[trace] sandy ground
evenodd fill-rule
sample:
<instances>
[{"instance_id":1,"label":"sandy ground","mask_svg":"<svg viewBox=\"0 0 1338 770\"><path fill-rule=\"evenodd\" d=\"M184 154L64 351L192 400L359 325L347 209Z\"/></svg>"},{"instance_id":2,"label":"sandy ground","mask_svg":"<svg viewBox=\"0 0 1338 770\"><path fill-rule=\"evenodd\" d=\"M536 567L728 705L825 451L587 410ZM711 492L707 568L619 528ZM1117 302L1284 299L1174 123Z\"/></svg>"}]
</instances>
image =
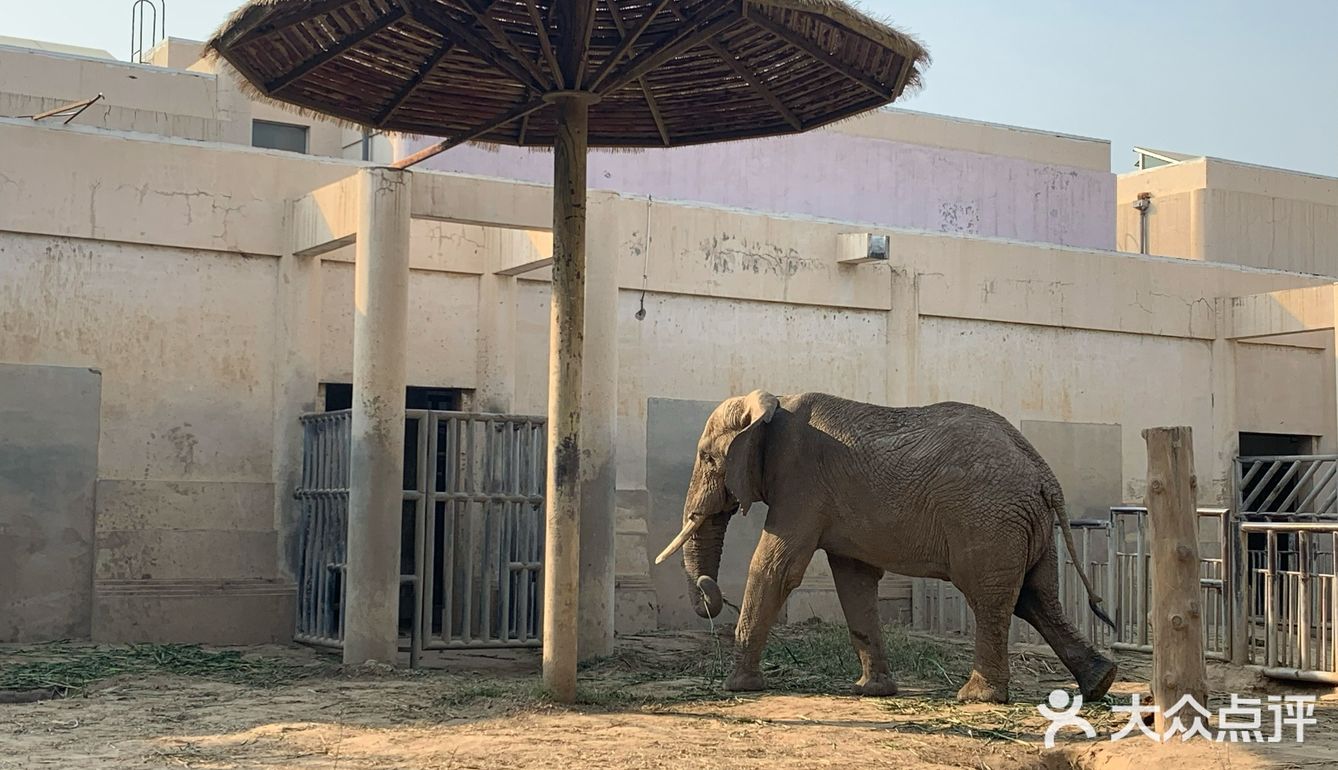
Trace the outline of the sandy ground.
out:
<instances>
[{"instance_id":1,"label":"sandy ground","mask_svg":"<svg viewBox=\"0 0 1338 770\"><path fill-rule=\"evenodd\" d=\"M741 698L726 695L709 676L668 677L684 657L719 654L719 643L705 636L664 635L621 640L624 655L582 672L585 706L556 707L536 693L538 658L533 653L457 654L434 661L443 670L340 673L326 658L316 674L273 686L219 682L191 675L154 673L114 678L62 699L0 706L0 768L323 768L452 768L816 768L1102 768L1265 768L1338 767L1338 702L1323 694L1305 744L1209 744L1199 740L1164 748L1142 738L1110 743L1107 723L1098 742L1064 738L1053 751L1039 746L1046 722L1032 708L1051 688L1073 685L1048 656L1032 651L1015 654L1014 706L954 705L946 681L903 679L903 694L882 700L843 696L844 682L807 680L796 684L794 670L771 675L782 691ZM1215 669L1211 675L1215 691L1293 692L1240 673ZM1145 691L1146 660L1126 657L1117 693ZM306 649L262 648L248 654L319 663L322 657ZM0 669L18 659L0 649Z\"/></svg>"}]
</instances>

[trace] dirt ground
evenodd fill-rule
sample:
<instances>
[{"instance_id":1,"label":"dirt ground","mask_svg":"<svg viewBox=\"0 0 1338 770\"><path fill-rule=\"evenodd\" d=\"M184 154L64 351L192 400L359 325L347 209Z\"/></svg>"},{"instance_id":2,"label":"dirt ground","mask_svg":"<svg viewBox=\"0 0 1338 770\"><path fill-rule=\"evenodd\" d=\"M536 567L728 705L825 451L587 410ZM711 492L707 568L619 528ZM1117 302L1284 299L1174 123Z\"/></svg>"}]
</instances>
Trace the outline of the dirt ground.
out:
<instances>
[{"instance_id":1,"label":"dirt ground","mask_svg":"<svg viewBox=\"0 0 1338 770\"><path fill-rule=\"evenodd\" d=\"M736 698L718 687L728 661L728 637L709 634L667 634L622 638L617 654L582 670L580 706L555 707L537 689L538 653L482 652L444 655L417 671L341 671L330 656L304 649L274 647L222 652L180 647L108 649L70 644L0 649L0 689L53 685L67 697L0 706L0 769L31 768L463 769L468 768L854 768L1085 768L1117 770L1157 764L1166 768L1338 768L1338 702L1327 693L1265 682L1240 671L1214 667L1210 677L1216 694L1307 692L1321 696L1305 744L1210 744L1200 740L1163 747L1141 737L1112 743L1107 736L1124 725L1101 703L1083 710L1100 732L1096 742L1066 732L1052 751L1040 747L1046 722L1034 708L1052 688L1074 686L1047 650L1015 651L1012 706L958 705L950 699L969 663L969 647L891 633L889 650L903 687L897 697L866 699L843 695L857 664L840 627L810 626L778 632L765 662L773 692ZM1129 692L1146 692L1147 660L1125 656L1115 698L1127 705Z\"/></svg>"}]
</instances>

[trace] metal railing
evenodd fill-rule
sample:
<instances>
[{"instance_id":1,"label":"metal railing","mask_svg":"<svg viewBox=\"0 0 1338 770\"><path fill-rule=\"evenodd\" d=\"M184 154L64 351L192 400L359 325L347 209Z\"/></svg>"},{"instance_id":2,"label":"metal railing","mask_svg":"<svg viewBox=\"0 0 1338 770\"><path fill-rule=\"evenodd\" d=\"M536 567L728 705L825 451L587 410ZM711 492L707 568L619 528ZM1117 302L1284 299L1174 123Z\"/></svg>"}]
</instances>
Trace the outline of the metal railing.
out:
<instances>
[{"instance_id":1,"label":"metal railing","mask_svg":"<svg viewBox=\"0 0 1338 770\"><path fill-rule=\"evenodd\" d=\"M1151 652L1153 633L1149 620L1151 586L1149 581L1150 549L1147 509L1141 506L1117 506L1111 508L1108 564L1113 564L1106 585L1107 600L1116 627L1111 645L1112 649ZM1227 661L1231 655L1231 606L1229 584L1231 541L1229 508L1198 508L1200 559L1201 612L1205 657Z\"/></svg>"},{"instance_id":2,"label":"metal railing","mask_svg":"<svg viewBox=\"0 0 1338 770\"><path fill-rule=\"evenodd\" d=\"M536 646L540 644L546 443L544 418L420 410L406 412L404 492L401 514L400 636L414 666L425 649ZM303 472L299 490L301 552L298 569L296 641L334 648L343 646L344 578L348 515L351 411L342 411L304 415Z\"/></svg>"},{"instance_id":3,"label":"metal railing","mask_svg":"<svg viewBox=\"0 0 1338 770\"><path fill-rule=\"evenodd\" d=\"M1249 662L1262 665L1265 674L1276 677L1338 684L1338 576L1335 572L1335 555L1338 551L1338 522L1246 522L1239 524L1245 540L1252 534L1262 536L1264 548L1247 548L1248 570L1248 620L1245 631Z\"/></svg>"},{"instance_id":4,"label":"metal railing","mask_svg":"<svg viewBox=\"0 0 1338 770\"><path fill-rule=\"evenodd\" d=\"M1243 520L1263 520L1279 518L1290 520L1322 519L1338 517L1338 455L1299 455L1289 456L1242 457L1236 459L1236 509Z\"/></svg>"},{"instance_id":5,"label":"metal railing","mask_svg":"<svg viewBox=\"0 0 1338 770\"><path fill-rule=\"evenodd\" d=\"M296 601L298 613L295 634L296 641L320 646L335 647L341 646L343 634L343 573L346 549L347 516L348 512L351 414L345 411L305 415L301 418L304 434L301 484L295 494L300 509L299 528L300 546Z\"/></svg>"}]
</instances>

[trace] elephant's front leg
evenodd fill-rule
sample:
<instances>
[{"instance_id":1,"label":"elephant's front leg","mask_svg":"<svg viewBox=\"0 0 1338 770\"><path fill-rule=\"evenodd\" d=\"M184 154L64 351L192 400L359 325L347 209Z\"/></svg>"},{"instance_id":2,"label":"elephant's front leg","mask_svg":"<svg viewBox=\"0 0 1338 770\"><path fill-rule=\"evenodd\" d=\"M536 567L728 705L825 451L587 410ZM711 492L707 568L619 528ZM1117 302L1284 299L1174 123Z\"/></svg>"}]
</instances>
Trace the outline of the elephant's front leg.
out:
<instances>
[{"instance_id":1,"label":"elephant's front leg","mask_svg":"<svg viewBox=\"0 0 1338 770\"><path fill-rule=\"evenodd\" d=\"M815 543L799 542L792 538L783 538L769 530L764 530L751 562L744 597L736 630L736 656L734 668L725 685L730 691L755 691L764 689L765 683L760 670L760 664L770 630L790 592L800 584L815 549Z\"/></svg>"},{"instance_id":2,"label":"elephant's front leg","mask_svg":"<svg viewBox=\"0 0 1338 770\"><path fill-rule=\"evenodd\" d=\"M872 696L896 695L898 689L890 674L883 642L878 607L878 585L884 574L883 570L863 562L828 553L834 583L846 620L852 643L860 659L862 675L853 688L856 694Z\"/></svg>"}]
</instances>

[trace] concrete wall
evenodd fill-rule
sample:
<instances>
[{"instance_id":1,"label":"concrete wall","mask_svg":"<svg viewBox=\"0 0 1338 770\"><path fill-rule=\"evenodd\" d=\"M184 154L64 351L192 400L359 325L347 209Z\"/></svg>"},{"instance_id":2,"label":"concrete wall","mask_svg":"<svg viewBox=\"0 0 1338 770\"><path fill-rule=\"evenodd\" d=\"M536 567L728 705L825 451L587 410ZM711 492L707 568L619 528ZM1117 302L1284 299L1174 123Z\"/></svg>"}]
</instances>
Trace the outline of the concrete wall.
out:
<instances>
[{"instance_id":1,"label":"concrete wall","mask_svg":"<svg viewBox=\"0 0 1338 770\"><path fill-rule=\"evenodd\" d=\"M885 226L1008 238L1094 248L1112 247L1108 210L1113 201L1114 176L1109 172L1109 142L896 110L885 110L804 135L696 147L625 152L592 152L588 163L591 188L774 213L800 215ZM422 168L551 184L552 153L524 149L463 147L424 162ZM427 144L426 139L402 142L397 152L405 156Z\"/></svg>"},{"instance_id":2,"label":"concrete wall","mask_svg":"<svg viewBox=\"0 0 1338 770\"><path fill-rule=\"evenodd\" d=\"M90 636L93 599L94 543L94 488L97 476L101 375L94 369L0 364L0 499L0 643L49 641Z\"/></svg>"},{"instance_id":3,"label":"concrete wall","mask_svg":"<svg viewBox=\"0 0 1338 770\"><path fill-rule=\"evenodd\" d=\"M251 146L253 119L307 126L309 155L360 159L359 133L327 120L319 120L249 98L238 86L237 77L225 63L200 60L203 43L171 37L152 52L146 65L0 45L0 117L33 115L102 94L105 98L82 113L71 124L185 139ZM388 138L375 139L373 159L385 162L391 150Z\"/></svg>"},{"instance_id":4,"label":"concrete wall","mask_svg":"<svg viewBox=\"0 0 1338 770\"><path fill-rule=\"evenodd\" d=\"M941 233L890 230L890 264L838 265L838 237L858 225L661 202L598 190L590 196L590 253L597 269L615 269L620 289L617 312L617 558L620 628L700 622L677 606L678 566L650 567L648 558L679 525L686 446L711 404L760 386L781 394L813 389L894 406L958 398L996 409L1016 424L1042 423L1073 442L1037 440L1050 454L1091 446L1083 462L1056 465L1079 480L1073 497L1086 508L1117 484L1120 498L1141 499L1146 465L1139 429L1154 424L1192 424L1205 502L1224 494L1227 467L1214 450L1222 433L1241 425L1278 425L1333 440L1332 411L1314 407L1333 357L1320 344L1243 346L1233 365L1242 395L1237 415L1215 411L1214 299L1323 283L1305 276L1226 265ZM348 381L351 367L350 268L347 248L308 258L290 254L291 201L353 173L357 164L228 146L0 120L0 362L95 367L103 372L98 468L94 634L102 638L190 638L232 642L286 638L290 625L296 416L315 407L321 381ZM496 271L541 257L552 202L543 186L423 172L413 175L410 385L473 389L477 402L520 414L544 412L549 309L545 269L510 278ZM791 619L839 614L823 557L788 607ZM736 577L749 556L754 521L732 533L725 570ZM882 594L890 616L906 609L905 581L887 579ZM1105 472L1083 481L1094 464Z\"/></svg>"},{"instance_id":5,"label":"concrete wall","mask_svg":"<svg viewBox=\"0 0 1338 770\"><path fill-rule=\"evenodd\" d=\"M1201 259L1338 277L1338 179L1249 165L1210 158L1201 158L1119 176L1117 196L1117 244L1121 251L1139 251L1139 221L1132 204L1140 192L1152 193L1148 217L1150 254Z\"/></svg>"}]
</instances>

